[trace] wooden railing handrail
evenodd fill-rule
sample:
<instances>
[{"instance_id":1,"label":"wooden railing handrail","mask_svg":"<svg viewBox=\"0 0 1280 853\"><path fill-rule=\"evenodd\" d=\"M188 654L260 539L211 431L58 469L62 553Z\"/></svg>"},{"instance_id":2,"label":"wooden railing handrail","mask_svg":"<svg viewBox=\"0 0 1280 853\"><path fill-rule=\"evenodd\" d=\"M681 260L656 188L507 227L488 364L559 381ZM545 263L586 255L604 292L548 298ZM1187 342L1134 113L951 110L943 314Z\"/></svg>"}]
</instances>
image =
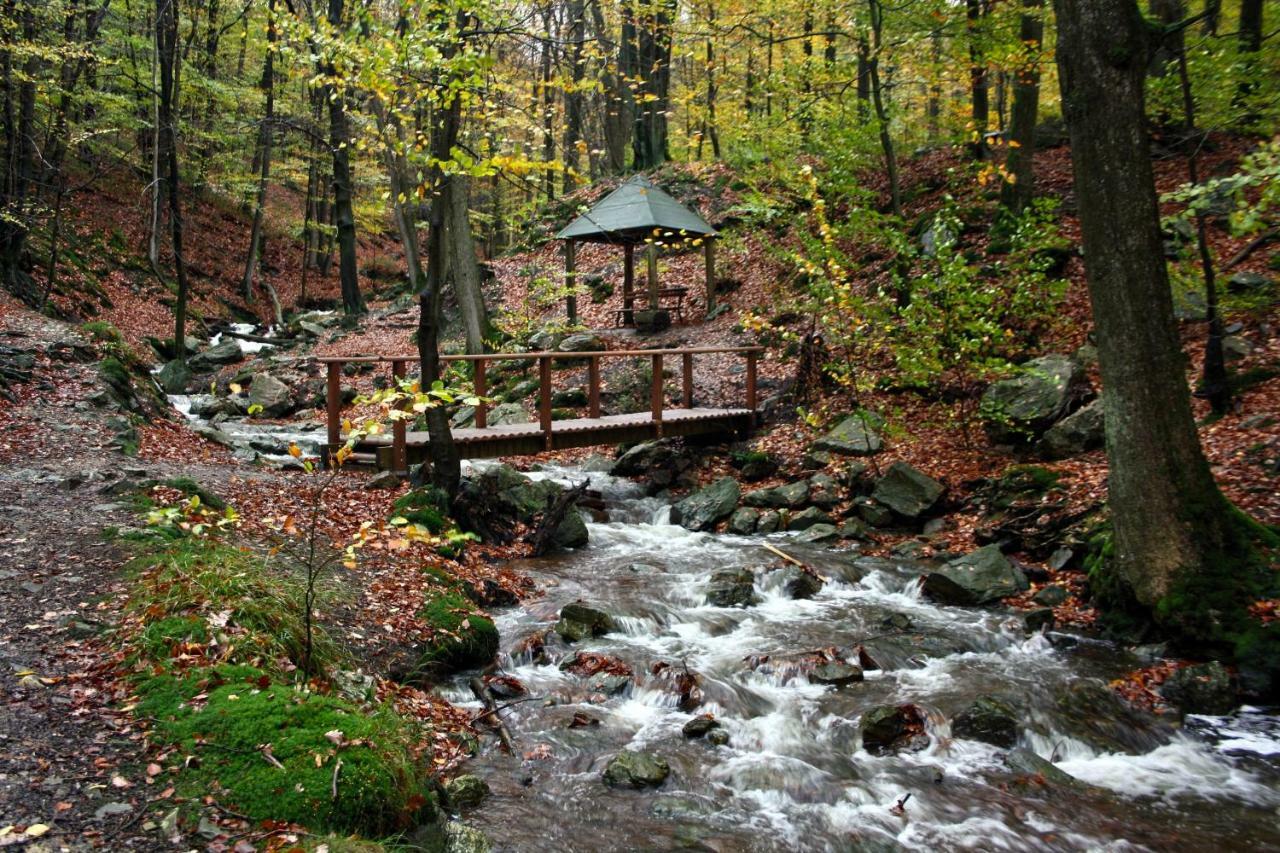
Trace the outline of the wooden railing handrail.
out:
<instances>
[{"instance_id":1,"label":"wooden railing handrail","mask_svg":"<svg viewBox=\"0 0 1280 853\"><path fill-rule=\"evenodd\" d=\"M605 350L582 352L536 351L517 353L451 354L439 356L442 362L468 361L533 360L546 356L558 359L604 357L646 357L657 355L703 354L764 352L764 346L745 346L741 347L702 347L626 350ZM413 362L419 360L418 354L400 355L317 356L316 361L322 364Z\"/></svg>"},{"instance_id":2,"label":"wooden railing handrail","mask_svg":"<svg viewBox=\"0 0 1280 853\"><path fill-rule=\"evenodd\" d=\"M684 408L693 408L693 356L699 354L740 354L746 357L745 396L746 409L755 412L757 405L757 360L764 349L761 345L740 347L693 347L662 349L573 352L542 351L526 353L501 353L441 356L442 361L476 361L474 383L476 396L484 397L487 390L486 362L503 360L527 360L537 362L539 374L538 420L547 450L553 447L553 428L551 401L552 365L555 360L583 359L588 361L588 411L591 418L600 418L600 359L606 357L649 358L653 362L650 395L650 415L656 436L663 435L663 415L665 404L664 366L665 356L681 356L681 402ZM398 380L405 378L407 365L419 359L416 355L394 356L322 356L316 360L326 365L327 440L331 448L337 447L341 438L341 366L347 363L391 363L393 377ZM406 423L399 418L393 426L393 465L400 471L406 467ZM476 427L487 427L487 404L482 403L476 407Z\"/></svg>"}]
</instances>

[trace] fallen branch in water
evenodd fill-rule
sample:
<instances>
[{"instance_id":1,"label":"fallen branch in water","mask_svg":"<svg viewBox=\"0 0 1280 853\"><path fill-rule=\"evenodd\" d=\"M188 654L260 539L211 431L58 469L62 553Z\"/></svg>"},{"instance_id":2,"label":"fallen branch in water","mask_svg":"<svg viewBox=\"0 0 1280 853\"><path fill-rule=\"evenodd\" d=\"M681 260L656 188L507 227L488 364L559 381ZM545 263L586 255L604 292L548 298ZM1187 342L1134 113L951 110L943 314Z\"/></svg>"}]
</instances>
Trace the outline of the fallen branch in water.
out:
<instances>
[{"instance_id":1,"label":"fallen branch in water","mask_svg":"<svg viewBox=\"0 0 1280 853\"><path fill-rule=\"evenodd\" d=\"M486 709L486 716L491 716L490 724L495 730L505 750L509 753L513 753L514 749L511 737L505 725L497 713L500 710L490 691L479 677L472 677L469 682L469 688Z\"/></svg>"},{"instance_id":2,"label":"fallen branch in water","mask_svg":"<svg viewBox=\"0 0 1280 853\"><path fill-rule=\"evenodd\" d=\"M894 806L890 808L890 813L896 816L905 816L905 805L912 795L909 791L899 799Z\"/></svg>"},{"instance_id":3,"label":"fallen branch in water","mask_svg":"<svg viewBox=\"0 0 1280 853\"><path fill-rule=\"evenodd\" d=\"M784 560L804 569L808 568L803 562L787 554L776 547L768 543L761 543L764 548Z\"/></svg>"},{"instance_id":4,"label":"fallen branch in water","mask_svg":"<svg viewBox=\"0 0 1280 853\"><path fill-rule=\"evenodd\" d=\"M473 724L488 717L495 715L516 705L526 702L544 698L537 696L525 696L511 701L499 707L484 711L472 718L469 722Z\"/></svg>"}]
</instances>

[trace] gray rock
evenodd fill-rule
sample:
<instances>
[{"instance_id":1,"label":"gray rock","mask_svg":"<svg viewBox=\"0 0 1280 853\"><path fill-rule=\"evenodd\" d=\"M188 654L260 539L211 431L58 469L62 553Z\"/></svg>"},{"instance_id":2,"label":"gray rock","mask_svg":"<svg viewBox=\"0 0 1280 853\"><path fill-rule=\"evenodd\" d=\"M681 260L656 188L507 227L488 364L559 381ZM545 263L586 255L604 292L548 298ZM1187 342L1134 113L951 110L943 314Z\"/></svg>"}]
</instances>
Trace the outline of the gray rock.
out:
<instances>
[{"instance_id":1,"label":"gray rock","mask_svg":"<svg viewBox=\"0 0 1280 853\"><path fill-rule=\"evenodd\" d=\"M861 411L845 417L835 428L813 443L812 450L829 452L849 456L868 456L879 452L883 447L883 440L875 430L883 426L883 420L871 412Z\"/></svg>"},{"instance_id":2,"label":"gray rock","mask_svg":"<svg viewBox=\"0 0 1280 853\"><path fill-rule=\"evenodd\" d=\"M713 730L707 734L706 739L709 744L713 746L728 746L730 742L730 737L728 732L722 728Z\"/></svg>"},{"instance_id":3,"label":"gray rock","mask_svg":"<svg viewBox=\"0 0 1280 853\"><path fill-rule=\"evenodd\" d=\"M837 538L849 540L865 541L869 539L870 533L868 526L865 522L858 518L849 518L842 522L836 529Z\"/></svg>"},{"instance_id":4,"label":"gray rock","mask_svg":"<svg viewBox=\"0 0 1280 853\"><path fill-rule=\"evenodd\" d=\"M1001 553L999 545L986 546L950 562L940 569L929 573L924 580L923 592L938 603L965 606L975 606L998 600L1029 588L1026 576Z\"/></svg>"},{"instance_id":5,"label":"gray rock","mask_svg":"<svg viewBox=\"0 0 1280 853\"><path fill-rule=\"evenodd\" d=\"M654 754L624 750L610 760L603 774L603 781L608 787L638 789L661 786L669 775L670 769L666 759Z\"/></svg>"},{"instance_id":6,"label":"gray rock","mask_svg":"<svg viewBox=\"0 0 1280 853\"><path fill-rule=\"evenodd\" d=\"M606 342L597 335L587 333L571 334L562 340L556 348L559 352L598 352L607 350Z\"/></svg>"},{"instance_id":7,"label":"gray rock","mask_svg":"<svg viewBox=\"0 0 1280 853\"><path fill-rule=\"evenodd\" d=\"M166 394L180 394L184 392L191 381L194 374L184 361L173 360L165 363L155 376L157 382Z\"/></svg>"},{"instance_id":8,"label":"gray rock","mask_svg":"<svg viewBox=\"0 0 1280 853\"><path fill-rule=\"evenodd\" d=\"M444 853L491 853L492 848L486 837L480 830L457 821L450 821L445 826L444 830L445 838Z\"/></svg>"},{"instance_id":9,"label":"gray rock","mask_svg":"<svg viewBox=\"0 0 1280 853\"><path fill-rule=\"evenodd\" d=\"M1207 663L1183 667L1171 675L1160 687L1160 695L1184 714L1224 715L1229 713L1236 705L1236 692L1233 687L1230 675L1219 661L1211 661Z\"/></svg>"},{"instance_id":10,"label":"gray rock","mask_svg":"<svg viewBox=\"0 0 1280 853\"><path fill-rule=\"evenodd\" d=\"M791 531L803 531L820 524L834 526L833 520L827 513L816 507L809 507L790 516L786 528Z\"/></svg>"},{"instance_id":11,"label":"gray rock","mask_svg":"<svg viewBox=\"0 0 1280 853\"><path fill-rule=\"evenodd\" d=\"M1224 359L1228 362L1240 361L1252 354L1253 346L1247 339L1239 335L1227 335L1222 338L1222 343Z\"/></svg>"},{"instance_id":12,"label":"gray rock","mask_svg":"<svg viewBox=\"0 0 1280 853\"><path fill-rule=\"evenodd\" d=\"M551 397L551 403L554 408L574 408L587 405L588 401L588 397L587 392L581 387L559 390L553 393Z\"/></svg>"},{"instance_id":13,"label":"gray rock","mask_svg":"<svg viewBox=\"0 0 1280 853\"><path fill-rule=\"evenodd\" d=\"M716 572L711 577L706 596L707 604L719 607L748 607L757 601L754 591L754 578L752 573L744 568Z\"/></svg>"},{"instance_id":14,"label":"gray rock","mask_svg":"<svg viewBox=\"0 0 1280 853\"><path fill-rule=\"evenodd\" d=\"M817 666L809 674L808 678L811 683L837 687L844 687L864 680L863 671L859 666L838 662L829 662Z\"/></svg>"},{"instance_id":15,"label":"gray rock","mask_svg":"<svg viewBox=\"0 0 1280 853\"><path fill-rule=\"evenodd\" d=\"M810 599L819 593L825 585L824 580L817 575L792 564L784 564L774 572L781 576L781 587L791 599Z\"/></svg>"},{"instance_id":16,"label":"gray rock","mask_svg":"<svg viewBox=\"0 0 1280 853\"><path fill-rule=\"evenodd\" d=\"M1064 587L1053 585L1048 585L1039 590L1033 595L1032 600L1036 603L1046 607L1054 607L1065 603L1069 596L1069 592Z\"/></svg>"},{"instance_id":17,"label":"gray rock","mask_svg":"<svg viewBox=\"0 0 1280 853\"><path fill-rule=\"evenodd\" d=\"M1263 274L1245 271L1234 273L1228 280L1228 289L1234 293L1264 292L1270 288L1274 283L1271 278Z\"/></svg>"},{"instance_id":18,"label":"gray rock","mask_svg":"<svg viewBox=\"0 0 1280 853\"><path fill-rule=\"evenodd\" d=\"M244 355L237 340L226 336L218 344L192 356L189 361L189 365L193 371L201 372L224 365L236 363L244 359Z\"/></svg>"},{"instance_id":19,"label":"gray rock","mask_svg":"<svg viewBox=\"0 0 1280 853\"><path fill-rule=\"evenodd\" d=\"M946 490L944 486L906 463L901 461L894 463L877 483L871 497L880 504L888 507L904 518L915 519L925 515L934 508Z\"/></svg>"},{"instance_id":20,"label":"gray rock","mask_svg":"<svg viewBox=\"0 0 1280 853\"><path fill-rule=\"evenodd\" d=\"M588 690L594 694L601 694L607 697L620 694L633 684L632 678L628 676L606 673L597 673L589 678L587 684Z\"/></svg>"},{"instance_id":21,"label":"gray rock","mask_svg":"<svg viewBox=\"0 0 1280 853\"><path fill-rule=\"evenodd\" d=\"M974 701L969 707L954 718L951 726L952 734L957 737L984 742L1006 749L1012 748L1017 742L1017 715L1011 707L994 697L984 696Z\"/></svg>"},{"instance_id":22,"label":"gray rock","mask_svg":"<svg viewBox=\"0 0 1280 853\"><path fill-rule=\"evenodd\" d=\"M1033 360L1022 366L1014 376L994 383L983 394L979 410L992 441L1004 444L1020 444L1037 437L1065 415L1085 391L1086 377L1080 365L1068 355L1050 354Z\"/></svg>"},{"instance_id":23,"label":"gray rock","mask_svg":"<svg viewBox=\"0 0 1280 853\"><path fill-rule=\"evenodd\" d=\"M703 715L694 718L689 721L683 726L682 731L683 736L688 739L694 739L703 737L712 731L721 727L721 724L712 717L708 715Z\"/></svg>"},{"instance_id":24,"label":"gray rock","mask_svg":"<svg viewBox=\"0 0 1280 853\"><path fill-rule=\"evenodd\" d=\"M488 795L490 791L488 784L480 777L470 774L464 774L445 783L445 790L451 807L459 809L472 808L479 805Z\"/></svg>"},{"instance_id":25,"label":"gray rock","mask_svg":"<svg viewBox=\"0 0 1280 853\"><path fill-rule=\"evenodd\" d=\"M261 406L260 416L271 418L285 416L294 409L291 389L282 381L269 373L258 373L253 379L249 393L249 406Z\"/></svg>"},{"instance_id":26,"label":"gray rock","mask_svg":"<svg viewBox=\"0 0 1280 853\"><path fill-rule=\"evenodd\" d=\"M393 471L382 471L370 478L365 484L365 488L370 490L387 489L393 489L398 487L402 481L400 475Z\"/></svg>"},{"instance_id":27,"label":"gray rock","mask_svg":"<svg viewBox=\"0 0 1280 853\"><path fill-rule=\"evenodd\" d=\"M617 626L611 616L603 611L589 606L581 602L574 602L562 608L559 620L553 629L567 642L577 642L584 639L600 636L616 630Z\"/></svg>"},{"instance_id":28,"label":"gray rock","mask_svg":"<svg viewBox=\"0 0 1280 853\"><path fill-rule=\"evenodd\" d=\"M740 495L740 488L736 480L731 477L724 477L712 484L689 495L674 506L671 512L673 521L690 530L699 531L714 529L716 523L732 514L737 505Z\"/></svg>"},{"instance_id":29,"label":"gray rock","mask_svg":"<svg viewBox=\"0 0 1280 853\"><path fill-rule=\"evenodd\" d=\"M824 473L819 473L809 478L809 489L808 500L810 504L825 510L831 510L840 503L840 488L835 479Z\"/></svg>"},{"instance_id":30,"label":"gray rock","mask_svg":"<svg viewBox=\"0 0 1280 853\"><path fill-rule=\"evenodd\" d=\"M889 508L870 499L865 499L857 503L856 507L858 515L864 522L872 527L879 528L887 527L893 523L893 513Z\"/></svg>"},{"instance_id":31,"label":"gray rock","mask_svg":"<svg viewBox=\"0 0 1280 853\"><path fill-rule=\"evenodd\" d=\"M659 309L653 310L645 309L633 311L633 323L638 334L649 334L658 332L669 328L671 324L671 315L669 311Z\"/></svg>"},{"instance_id":32,"label":"gray rock","mask_svg":"<svg viewBox=\"0 0 1280 853\"><path fill-rule=\"evenodd\" d=\"M863 713L859 725L863 746L870 753L880 755L903 751L916 751L927 746L928 738L923 729L924 715L917 706L909 704L876 706Z\"/></svg>"},{"instance_id":33,"label":"gray rock","mask_svg":"<svg viewBox=\"0 0 1280 853\"><path fill-rule=\"evenodd\" d=\"M1040 453L1047 459L1061 459L1071 457L1103 446L1105 442L1104 412L1101 397L1088 405L1067 416L1046 431L1039 444Z\"/></svg>"},{"instance_id":34,"label":"gray rock","mask_svg":"<svg viewBox=\"0 0 1280 853\"><path fill-rule=\"evenodd\" d=\"M1048 761L1040 757L1033 752L1023 748L1015 748L1006 754L1005 763L1012 771L1020 775L1034 777L1051 785L1078 788L1088 787L1084 783L1061 770Z\"/></svg>"},{"instance_id":35,"label":"gray rock","mask_svg":"<svg viewBox=\"0 0 1280 853\"><path fill-rule=\"evenodd\" d=\"M208 440L227 447L235 447L233 439L226 433L212 426L196 424L192 428L193 432Z\"/></svg>"},{"instance_id":36,"label":"gray rock","mask_svg":"<svg viewBox=\"0 0 1280 853\"><path fill-rule=\"evenodd\" d=\"M740 535L748 535L754 532L761 514L759 510L748 507L741 507L734 511L728 523L727 529L729 533Z\"/></svg>"},{"instance_id":37,"label":"gray rock","mask_svg":"<svg viewBox=\"0 0 1280 853\"><path fill-rule=\"evenodd\" d=\"M581 513L575 509L570 509L552 535L553 544L562 549L571 549L585 546L589 540L589 533L586 522Z\"/></svg>"},{"instance_id":38,"label":"gray rock","mask_svg":"<svg viewBox=\"0 0 1280 853\"><path fill-rule=\"evenodd\" d=\"M1048 607L1032 609L1024 613L1022 617L1025 630L1030 634L1038 633L1042 631L1052 629L1055 623L1056 619L1053 609Z\"/></svg>"},{"instance_id":39,"label":"gray rock","mask_svg":"<svg viewBox=\"0 0 1280 853\"><path fill-rule=\"evenodd\" d=\"M561 336L548 330L541 330L534 333L529 337L528 342L529 347L532 351L539 352L550 352L556 349L562 338Z\"/></svg>"},{"instance_id":40,"label":"gray rock","mask_svg":"<svg viewBox=\"0 0 1280 853\"><path fill-rule=\"evenodd\" d=\"M745 504L752 507L777 509L782 508L798 508L805 505L808 499L809 491L809 484L806 480L788 484L769 489L760 489L747 493L743 500Z\"/></svg>"},{"instance_id":41,"label":"gray rock","mask_svg":"<svg viewBox=\"0 0 1280 853\"><path fill-rule=\"evenodd\" d=\"M486 423L490 426L527 423L531 421L522 404L512 402L496 404L488 413Z\"/></svg>"},{"instance_id":42,"label":"gray rock","mask_svg":"<svg viewBox=\"0 0 1280 853\"><path fill-rule=\"evenodd\" d=\"M756 527L756 534L766 535L777 532L782 528L782 514L775 510L767 510L760 514Z\"/></svg>"},{"instance_id":43,"label":"gray rock","mask_svg":"<svg viewBox=\"0 0 1280 853\"><path fill-rule=\"evenodd\" d=\"M827 542L839 538L837 528L832 524L824 523L820 523L812 526L800 533L796 538L797 541L804 543L816 543Z\"/></svg>"},{"instance_id":44,"label":"gray rock","mask_svg":"<svg viewBox=\"0 0 1280 853\"><path fill-rule=\"evenodd\" d=\"M131 814L135 808L130 804L125 802L109 802L97 808L94 813L96 819L101 821L109 817Z\"/></svg>"}]
</instances>

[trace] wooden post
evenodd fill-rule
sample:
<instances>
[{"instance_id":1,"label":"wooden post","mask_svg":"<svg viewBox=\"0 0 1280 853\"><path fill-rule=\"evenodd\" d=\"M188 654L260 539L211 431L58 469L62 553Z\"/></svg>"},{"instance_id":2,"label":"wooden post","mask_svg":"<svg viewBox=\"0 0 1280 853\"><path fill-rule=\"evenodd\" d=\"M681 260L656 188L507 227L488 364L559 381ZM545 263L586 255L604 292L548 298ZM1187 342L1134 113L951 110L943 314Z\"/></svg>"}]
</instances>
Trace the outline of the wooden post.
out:
<instances>
[{"instance_id":1,"label":"wooden post","mask_svg":"<svg viewBox=\"0 0 1280 853\"><path fill-rule=\"evenodd\" d=\"M392 470L398 473L408 473L406 444L407 432L407 422L403 419L397 418L393 423L393 437ZM393 383L398 391L400 381L406 377L406 362L402 360L392 360L392 371ZM402 402L399 407L403 410L408 407Z\"/></svg>"},{"instance_id":2,"label":"wooden post","mask_svg":"<svg viewBox=\"0 0 1280 853\"><path fill-rule=\"evenodd\" d=\"M601 411L600 386L600 356L591 356L588 365L588 387L589 409L588 413L590 418L599 418Z\"/></svg>"},{"instance_id":3,"label":"wooden post","mask_svg":"<svg viewBox=\"0 0 1280 853\"><path fill-rule=\"evenodd\" d=\"M340 378L342 365L338 362L328 362L327 367L326 396L327 428L327 440L330 454L336 454L340 446L341 440L340 432L341 400ZM327 466L329 460L324 460Z\"/></svg>"},{"instance_id":4,"label":"wooden post","mask_svg":"<svg viewBox=\"0 0 1280 853\"><path fill-rule=\"evenodd\" d=\"M656 437L662 437L662 422L664 399L663 376L663 356L656 352L652 357L651 406L651 416L654 426Z\"/></svg>"},{"instance_id":5,"label":"wooden post","mask_svg":"<svg viewBox=\"0 0 1280 853\"><path fill-rule=\"evenodd\" d=\"M757 353L755 350L747 351L746 357L747 361L746 386L746 407L753 412L757 409Z\"/></svg>"},{"instance_id":6,"label":"wooden post","mask_svg":"<svg viewBox=\"0 0 1280 853\"><path fill-rule=\"evenodd\" d=\"M684 408L689 409L693 408L693 353L683 353L682 356L682 401Z\"/></svg>"},{"instance_id":7,"label":"wooden post","mask_svg":"<svg viewBox=\"0 0 1280 853\"><path fill-rule=\"evenodd\" d=\"M486 370L486 361L481 359L474 362L474 392L477 397L483 398L487 393ZM487 405L482 401L475 406L475 416L474 420L476 427L482 429L487 427Z\"/></svg>"},{"instance_id":8,"label":"wooden post","mask_svg":"<svg viewBox=\"0 0 1280 853\"><path fill-rule=\"evenodd\" d=\"M564 273L566 292L566 303L567 319L570 326L576 325L577 321L576 286L576 243L572 240L566 240L565 245Z\"/></svg>"},{"instance_id":9,"label":"wooden post","mask_svg":"<svg viewBox=\"0 0 1280 853\"><path fill-rule=\"evenodd\" d=\"M547 356L539 356L539 423L544 436L545 449L552 450L551 378L551 358Z\"/></svg>"},{"instance_id":10,"label":"wooden post","mask_svg":"<svg viewBox=\"0 0 1280 853\"><path fill-rule=\"evenodd\" d=\"M656 244L650 243L647 250L647 270L648 310L657 310L660 306L658 280L658 257Z\"/></svg>"},{"instance_id":11,"label":"wooden post","mask_svg":"<svg viewBox=\"0 0 1280 853\"><path fill-rule=\"evenodd\" d=\"M704 240L705 251L706 299L706 310L709 315L715 307L715 285L716 281L715 262L715 238L707 236Z\"/></svg>"},{"instance_id":12,"label":"wooden post","mask_svg":"<svg viewBox=\"0 0 1280 853\"><path fill-rule=\"evenodd\" d=\"M633 315L634 309L634 244L626 244L624 248L623 313L623 325L633 325L634 321Z\"/></svg>"}]
</instances>

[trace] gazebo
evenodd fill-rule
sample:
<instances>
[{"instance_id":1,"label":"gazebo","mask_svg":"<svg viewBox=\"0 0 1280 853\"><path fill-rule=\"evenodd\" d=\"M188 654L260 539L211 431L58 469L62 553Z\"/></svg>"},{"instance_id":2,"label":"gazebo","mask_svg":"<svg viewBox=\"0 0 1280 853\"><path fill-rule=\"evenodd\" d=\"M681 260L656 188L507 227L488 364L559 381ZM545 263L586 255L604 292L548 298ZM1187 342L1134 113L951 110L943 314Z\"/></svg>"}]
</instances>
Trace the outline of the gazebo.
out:
<instances>
[{"instance_id":1,"label":"gazebo","mask_svg":"<svg viewBox=\"0 0 1280 853\"><path fill-rule=\"evenodd\" d=\"M717 233L698 213L683 205L643 176L634 176L561 229L556 238L565 241L565 281L569 294L566 298L568 319L572 323L577 321L575 251L577 242L597 242L623 246L625 254L622 308L615 313L619 325L635 325L634 260L636 246L645 246L647 266L647 311L653 312L644 325L663 326L670 320L662 302L663 296L674 296L682 301L685 288L661 289L658 280L658 246L702 245L705 253L707 311L715 306L715 240Z\"/></svg>"}]
</instances>

